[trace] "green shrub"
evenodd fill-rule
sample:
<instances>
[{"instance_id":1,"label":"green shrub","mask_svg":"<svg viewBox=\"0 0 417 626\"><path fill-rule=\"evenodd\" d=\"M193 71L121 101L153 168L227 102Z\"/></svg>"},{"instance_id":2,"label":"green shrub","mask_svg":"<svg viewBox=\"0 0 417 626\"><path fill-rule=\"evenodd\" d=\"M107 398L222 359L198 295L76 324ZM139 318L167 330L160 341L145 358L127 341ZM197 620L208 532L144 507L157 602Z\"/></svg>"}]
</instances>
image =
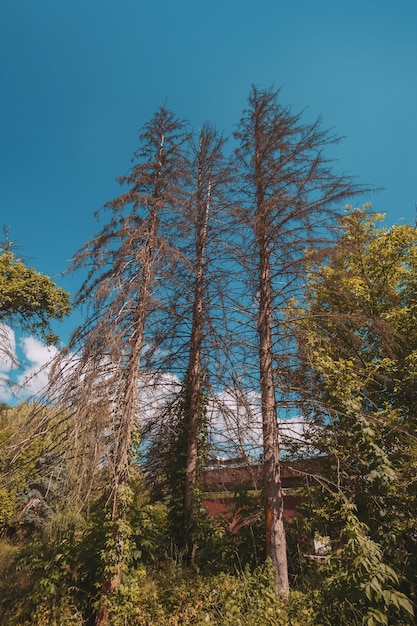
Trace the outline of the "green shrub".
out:
<instances>
[{"instance_id":1,"label":"green shrub","mask_svg":"<svg viewBox=\"0 0 417 626\"><path fill-rule=\"evenodd\" d=\"M177 626L217 624L227 626L277 626L308 626L314 624L314 611L300 592L293 592L288 601L277 597L273 590L271 569L268 563L252 571L248 568L233 575L226 573L208 576L201 575L190 569L185 570L173 563L163 569L146 572L143 568L131 572L124 582L118 594L111 620L112 626L153 626Z\"/></svg>"}]
</instances>

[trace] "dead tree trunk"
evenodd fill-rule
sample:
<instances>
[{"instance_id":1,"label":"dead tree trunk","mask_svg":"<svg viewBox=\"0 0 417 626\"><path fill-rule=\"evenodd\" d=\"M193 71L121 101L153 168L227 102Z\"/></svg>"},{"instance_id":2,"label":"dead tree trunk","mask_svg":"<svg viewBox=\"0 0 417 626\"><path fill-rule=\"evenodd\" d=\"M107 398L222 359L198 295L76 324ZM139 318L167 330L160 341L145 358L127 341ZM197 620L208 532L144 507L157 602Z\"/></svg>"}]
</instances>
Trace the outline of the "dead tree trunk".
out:
<instances>
[{"instance_id":1,"label":"dead tree trunk","mask_svg":"<svg viewBox=\"0 0 417 626\"><path fill-rule=\"evenodd\" d=\"M198 483L199 450L198 446L201 423L202 397L201 380L202 376L201 363L201 348L203 337L203 308L205 251L210 205L210 181L205 195L202 186L202 171L199 165L196 216L197 235L195 248L196 260L194 295L191 335L190 340L190 355L186 382L187 416L188 421L187 444L187 455L184 492L184 547L188 554L190 550L192 541L192 525L195 514L195 495Z\"/></svg>"},{"instance_id":2,"label":"dead tree trunk","mask_svg":"<svg viewBox=\"0 0 417 626\"><path fill-rule=\"evenodd\" d=\"M262 152L263 148L262 142L264 138L257 119L255 123L254 133L255 147L254 169L256 188L256 210L254 220L254 228L259 258L258 274L259 286L258 330L259 340L259 365L263 442L263 474L265 513L266 553L272 563L276 588L282 595L288 595L289 591L288 569L283 514L284 508L280 468L279 445L273 358L273 318L271 286L271 257L269 247L269 239L271 235L268 228L270 207L266 201L266 185Z\"/></svg>"},{"instance_id":3,"label":"dead tree trunk","mask_svg":"<svg viewBox=\"0 0 417 626\"><path fill-rule=\"evenodd\" d=\"M215 212L219 212L218 203L230 178L230 168L226 167L222 151L224 140L211 126L205 125L200 131L198 147L196 151L194 168L196 172L195 191L191 198L191 218L194 243L194 283L192 297L192 322L190 340L190 352L186 378L187 424L187 451L184 493L184 517L185 523L184 546L188 554L193 548L192 527L196 512L196 491L198 487L199 457L199 441L201 433L203 406L203 394L202 381L203 377L202 356L204 337L204 328L210 315L210 299L207 288L209 268L209 261L206 255L213 198Z\"/></svg>"},{"instance_id":4,"label":"dead tree trunk","mask_svg":"<svg viewBox=\"0 0 417 626\"><path fill-rule=\"evenodd\" d=\"M257 323L252 325L259 353L258 383L260 392L263 432L265 519L267 555L273 565L277 592L286 596L289 590L285 535L283 523L283 502L279 455L280 447L277 410L283 403L285 391L279 368L291 367L293 341L288 334L284 311L291 297L302 297L301 286L305 266L304 257L307 248L321 248L329 239L326 231L338 215L333 203L344 201L360 191L349 178L334 174L322 152L324 146L337 143L338 139L321 130L318 122L304 125L300 123L300 115L294 115L277 103L277 92L257 90L254 86L249 98L249 107L244 113L235 136L240 142L235 154L240 174L241 196L240 209L235 211L246 249L238 251L238 257L246 274L247 291L252 288L252 299L244 295L246 311Z\"/></svg>"},{"instance_id":5,"label":"dead tree trunk","mask_svg":"<svg viewBox=\"0 0 417 626\"><path fill-rule=\"evenodd\" d=\"M268 247L263 218L259 215L258 240L260 257L259 264L259 313L258 322L259 344L259 366L263 440L263 474L265 510L266 552L272 563L276 587L281 594L288 595L289 587L285 532L283 518L284 504L280 471L279 442L277 419L273 357L272 329L273 325L271 289L270 264Z\"/></svg>"}]
</instances>

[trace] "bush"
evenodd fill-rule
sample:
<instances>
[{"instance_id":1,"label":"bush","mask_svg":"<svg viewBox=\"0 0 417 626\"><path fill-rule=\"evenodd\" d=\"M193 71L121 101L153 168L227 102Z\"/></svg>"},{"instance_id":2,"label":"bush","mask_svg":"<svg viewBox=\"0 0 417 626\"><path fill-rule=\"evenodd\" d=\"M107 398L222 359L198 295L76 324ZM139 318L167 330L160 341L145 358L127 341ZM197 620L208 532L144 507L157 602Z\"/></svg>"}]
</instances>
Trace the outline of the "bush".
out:
<instances>
[{"instance_id":1,"label":"bush","mask_svg":"<svg viewBox=\"0 0 417 626\"><path fill-rule=\"evenodd\" d=\"M300 592L292 593L288 601L277 597L273 590L271 569L268 563L256 568L252 573L248 568L233 575L225 573L208 576L200 575L191 570L185 570L174 563L167 567L146 573L144 569L132 570L122 585L116 600L111 620L112 626L151 626L157 624L161 626L199 625L216 624L227 626L277 626L308 626L314 624L314 612Z\"/></svg>"}]
</instances>

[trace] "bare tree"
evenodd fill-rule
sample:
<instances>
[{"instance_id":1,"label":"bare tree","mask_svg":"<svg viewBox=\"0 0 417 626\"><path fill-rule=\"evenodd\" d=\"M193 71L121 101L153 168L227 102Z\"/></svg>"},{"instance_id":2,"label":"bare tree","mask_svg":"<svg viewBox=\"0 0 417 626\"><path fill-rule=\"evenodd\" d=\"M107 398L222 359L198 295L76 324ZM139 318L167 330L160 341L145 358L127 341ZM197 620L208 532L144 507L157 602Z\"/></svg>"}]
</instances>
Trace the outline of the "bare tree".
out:
<instances>
[{"instance_id":1,"label":"bare tree","mask_svg":"<svg viewBox=\"0 0 417 626\"><path fill-rule=\"evenodd\" d=\"M219 356L223 342L226 313L223 304L223 292L217 286L226 280L221 263L224 230L228 223L229 188L232 174L230 165L223 155L224 139L212 125L205 124L190 145L191 168L187 188L187 200L181 208L181 240L182 262L176 269L177 292L173 294L178 322L176 341L171 357L171 367L183 381L181 392L147 425L151 444L148 450L145 466L157 491L165 490L169 498L172 537L188 558L193 558L196 548L196 516L199 509L198 496L200 472L203 461L203 442L207 416L207 406L215 381L219 381Z\"/></svg>"},{"instance_id":2,"label":"bare tree","mask_svg":"<svg viewBox=\"0 0 417 626\"><path fill-rule=\"evenodd\" d=\"M195 513L195 495L198 484L199 454L198 446L201 429L203 382L203 376L208 376L214 362L203 362L202 349L207 348L208 326L213 329L210 319L213 300L209 285L210 276L212 272L213 248L209 257L207 254L207 245L213 246L213 225L218 221L219 215L226 215L225 194L231 179L231 170L226 164L222 151L224 140L212 126L204 125L199 134L199 141L194 153L194 182L191 188L190 207L190 222L192 226L192 238L194 242L194 251L192 255L194 271L192 301L192 315L189 358L186 377L187 419L187 455L184 498L185 544L189 549L190 534ZM215 241L219 241L217 231ZM217 328L212 335L217 335Z\"/></svg>"},{"instance_id":3,"label":"bare tree","mask_svg":"<svg viewBox=\"0 0 417 626\"><path fill-rule=\"evenodd\" d=\"M277 592L287 595L289 590L285 534L283 522L283 498L280 473L280 441L277 417L278 405L282 395L277 393L280 387L280 369L290 366L291 341L282 315L284 303L296 294L301 284L302 259L306 248L319 248L326 242L327 230L335 215L334 210L342 201L360 191L348 177L335 175L322 153L323 149L336 143L339 139L322 130L318 121L312 124L301 124L301 115L294 115L278 103L278 92L253 88L249 97L249 107L244 113L234 137L240 142L235 152L240 175L241 203L236 215L239 225L238 258L246 277L243 281L245 288L246 306L241 305L242 319L246 318L244 310L252 312L255 323L253 330L259 353L258 377L263 429L263 450L266 544L267 557L272 561ZM247 299L248 286L253 294Z\"/></svg>"},{"instance_id":4,"label":"bare tree","mask_svg":"<svg viewBox=\"0 0 417 626\"><path fill-rule=\"evenodd\" d=\"M162 354L163 339L157 329L169 327L172 312L169 295L169 276L181 255L170 242L178 207L182 202L183 179L188 168L183 144L188 140L184 125L162 106L145 128L141 138L141 149L135 154L134 166L129 174L119 181L128 187L126 192L106 205L113 212L109 223L76 254L73 268L88 267L89 273L76 298L76 304L87 306L87 320L73 336L67 351L56 366L52 386L56 386L60 403L75 411L77 428L72 430L71 441L83 447L80 458L90 449L87 474L91 477L99 470L106 475L108 497L106 507L109 527L108 542L110 568L105 566L100 605L96 617L96 624L101 626L109 622L109 596L119 587L125 557L126 513L129 506L129 481L135 431L141 420L141 408L139 393L144 364L149 368L156 353Z\"/></svg>"}]
</instances>

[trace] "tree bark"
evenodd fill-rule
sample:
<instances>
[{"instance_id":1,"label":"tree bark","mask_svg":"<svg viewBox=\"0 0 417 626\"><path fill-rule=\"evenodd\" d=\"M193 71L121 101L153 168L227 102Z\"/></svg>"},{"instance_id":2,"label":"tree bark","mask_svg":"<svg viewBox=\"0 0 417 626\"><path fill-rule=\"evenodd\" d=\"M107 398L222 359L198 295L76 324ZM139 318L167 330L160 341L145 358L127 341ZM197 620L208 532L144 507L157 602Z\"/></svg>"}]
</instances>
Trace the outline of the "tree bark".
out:
<instances>
[{"instance_id":1,"label":"tree bark","mask_svg":"<svg viewBox=\"0 0 417 626\"><path fill-rule=\"evenodd\" d=\"M263 439L263 467L265 510L266 554L272 563L276 588L279 593L287 596L289 592L288 567L287 561L285 532L283 522L283 498L280 469L279 448L279 438L276 409L275 386L273 366L271 275L267 234L265 226L265 217L262 213L262 192L260 184L258 190L258 197L260 213L257 219L257 231L259 250L259 314L258 321L259 343L259 362Z\"/></svg>"},{"instance_id":2,"label":"tree bark","mask_svg":"<svg viewBox=\"0 0 417 626\"><path fill-rule=\"evenodd\" d=\"M193 251L191 258L194 269L194 280L192 292L192 320L190 338L190 351L186 377L187 429L187 451L184 502L185 534L184 538L186 551L192 558L196 548L193 544L193 523L196 513L196 500L201 459L202 422L205 410L203 394L213 372L211 358L214 352L213 347L217 340L215 330L211 322L212 307L219 306L214 303L219 294L214 289L209 277L213 278L215 254L215 249L219 234L210 230L210 226L222 210L227 201L232 174L230 166L226 163L223 153L224 138L209 124L205 124L199 132L199 143L194 149L193 189L190 222L192 223ZM210 325L210 339L204 336L204 331ZM202 364L208 349L211 356ZM206 340L210 341L210 349ZM218 272L215 280L219 279Z\"/></svg>"},{"instance_id":3,"label":"tree bark","mask_svg":"<svg viewBox=\"0 0 417 626\"><path fill-rule=\"evenodd\" d=\"M263 440L263 463L265 514L266 546L266 555L271 561L273 566L276 588L280 594L288 595L289 587L285 532L283 522L283 498L280 467L279 450L279 437L277 421L272 349L272 325L269 268L268 258L265 253L261 253L260 272L260 287L259 346L260 382L262 414Z\"/></svg>"},{"instance_id":4,"label":"tree bark","mask_svg":"<svg viewBox=\"0 0 417 626\"><path fill-rule=\"evenodd\" d=\"M199 438L201 426L202 396L201 380L202 376L201 365L201 348L203 337L204 275L205 253L208 223L210 211L210 195L211 185L210 178L206 182L207 186L206 191L204 185L204 174L202 148L202 142L207 140L207 131L203 130L200 135L200 146L198 154L198 166L196 204L196 226L197 234L195 247L196 261L193 307L189 365L187 375L186 388L188 416L187 451L187 461L185 481L184 508L185 529L184 540L185 548L187 553L192 552L191 538L192 524L195 513L195 496L198 483L199 445Z\"/></svg>"}]
</instances>

